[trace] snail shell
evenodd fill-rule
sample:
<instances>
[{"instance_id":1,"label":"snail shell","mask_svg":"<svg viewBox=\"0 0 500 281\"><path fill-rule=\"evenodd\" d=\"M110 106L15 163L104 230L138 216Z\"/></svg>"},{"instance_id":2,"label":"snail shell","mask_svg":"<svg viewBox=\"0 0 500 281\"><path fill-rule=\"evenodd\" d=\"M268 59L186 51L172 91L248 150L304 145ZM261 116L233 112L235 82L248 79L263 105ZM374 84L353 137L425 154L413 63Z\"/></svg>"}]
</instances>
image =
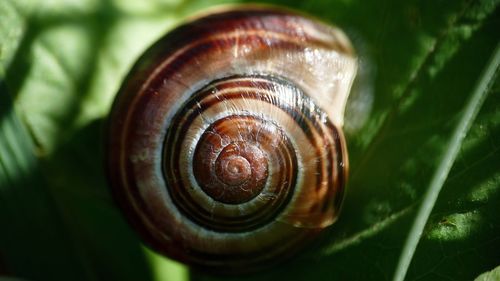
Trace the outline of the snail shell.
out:
<instances>
[{"instance_id":1,"label":"snail shell","mask_svg":"<svg viewBox=\"0 0 500 281\"><path fill-rule=\"evenodd\" d=\"M294 254L324 228L334 222L338 215L347 174L347 153L341 129L345 104L356 70L356 59L349 41L340 30L296 13L270 8L245 7L221 11L197 18L177 28L162 38L142 56L126 79L114 103L110 117L108 140L108 172L114 196L130 222L149 246L170 257L213 272L246 272L266 267Z\"/></svg>"}]
</instances>

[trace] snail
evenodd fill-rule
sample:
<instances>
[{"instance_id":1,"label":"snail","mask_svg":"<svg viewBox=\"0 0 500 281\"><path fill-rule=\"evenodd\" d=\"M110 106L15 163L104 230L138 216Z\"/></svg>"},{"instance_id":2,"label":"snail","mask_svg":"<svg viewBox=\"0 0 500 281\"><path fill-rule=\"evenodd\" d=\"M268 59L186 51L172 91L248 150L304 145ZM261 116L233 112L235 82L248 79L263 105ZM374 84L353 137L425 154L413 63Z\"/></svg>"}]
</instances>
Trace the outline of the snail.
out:
<instances>
[{"instance_id":1,"label":"snail","mask_svg":"<svg viewBox=\"0 0 500 281\"><path fill-rule=\"evenodd\" d=\"M110 112L107 145L107 167L112 193L130 223L148 246L169 257L210 272L241 273L259 270L295 255L338 217L347 178L348 156L342 129L344 108L357 69L357 60L349 40L341 30L295 12L266 7L246 6L222 10L193 19L168 33L143 54L124 81Z\"/></svg>"}]
</instances>

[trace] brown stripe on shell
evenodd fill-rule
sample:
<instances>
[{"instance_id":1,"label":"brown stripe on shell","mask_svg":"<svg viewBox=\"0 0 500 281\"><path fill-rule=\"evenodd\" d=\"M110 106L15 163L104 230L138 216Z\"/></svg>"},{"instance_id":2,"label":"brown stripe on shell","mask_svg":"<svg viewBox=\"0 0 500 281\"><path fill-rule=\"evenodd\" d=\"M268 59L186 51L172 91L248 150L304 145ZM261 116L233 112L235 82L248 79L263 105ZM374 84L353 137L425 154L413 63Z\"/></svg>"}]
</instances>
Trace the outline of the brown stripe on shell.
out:
<instances>
[{"instance_id":1,"label":"brown stripe on shell","mask_svg":"<svg viewBox=\"0 0 500 281\"><path fill-rule=\"evenodd\" d=\"M201 54L226 49L237 44L252 43L254 49L265 49L269 48L286 50L296 48L304 49L309 48L315 49L320 48L334 50L342 54L353 56L353 49L341 33L332 34L332 29L323 25L297 15L281 13L277 10L270 11L258 9L235 13L232 12L214 15L203 19L203 23L195 24L187 24L179 27L160 40L156 45L163 45L162 49L151 49L140 59L143 63L135 66L133 71L140 73L135 79L144 79L137 90L144 93L156 93L156 89L160 89L166 78L170 77L174 78L177 71L185 65L189 64ZM317 34L308 33L304 26L310 26L310 30L316 30ZM134 105L134 99L128 99L131 103L128 107L140 107L140 104ZM149 64L151 60L163 62L159 65ZM320 32L324 33L321 37L317 37ZM325 34L331 35L329 39ZM129 93L135 91L124 91Z\"/></svg>"},{"instance_id":2,"label":"brown stripe on shell","mask_svg":"<svg viewBox=\"0 0 500 281\"><path fill-rule=\"evenodd\" d=\"M152 57L157 61L163 61L161 65L154 65L154 69L150 69L153 75L147 76L160 78L169 76L192 58L196 58L201 52L209 52L217 48L224 49L225 46L232 46L236 43L250 42L259 46L254 48L269 48L269 40L275 40L275 44L281 42L298 46L302 48L308 47L330 49L349 56L353 55L352 47L344 35L324 25L298 15L287 13L277 10L256 9L237 12L233 11L225 13L211 15L205 18L198 24L190 23L179 27L156 43L164 46L163 50L152 50L143 56ZM161 81L145 83L143 89L151 88L156 89ZM307 32L314 29L315 33Z\"/></svg>"}]
</instances>

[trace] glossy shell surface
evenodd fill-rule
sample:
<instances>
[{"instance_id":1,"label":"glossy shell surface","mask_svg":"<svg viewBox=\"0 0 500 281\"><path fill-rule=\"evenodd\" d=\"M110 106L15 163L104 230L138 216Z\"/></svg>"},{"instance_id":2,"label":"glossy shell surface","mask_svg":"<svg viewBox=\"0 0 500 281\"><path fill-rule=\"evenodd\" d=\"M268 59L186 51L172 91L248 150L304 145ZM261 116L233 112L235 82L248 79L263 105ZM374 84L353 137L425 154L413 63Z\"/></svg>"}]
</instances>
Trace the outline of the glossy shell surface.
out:
<instances>
[{"instance_id":1,"label":"glossy shell surface","mask_svg":"<svg viewBox=\"0 0 500 281\"><path fill-rule=\"evenodd\" d=\"M347 37L338 29L301 15L272 8L245 7L227 10L200 17L178 27L159 40L138 61L126 79L116 99L110 116L107 146L108 172L113 194L129 221L148 245L171 258L214 272L247 272L267 267L294 254L337 218L347 176L347 153L341 128L345 104L356 70L356 59Z\"/></svg>"}]
</instances>

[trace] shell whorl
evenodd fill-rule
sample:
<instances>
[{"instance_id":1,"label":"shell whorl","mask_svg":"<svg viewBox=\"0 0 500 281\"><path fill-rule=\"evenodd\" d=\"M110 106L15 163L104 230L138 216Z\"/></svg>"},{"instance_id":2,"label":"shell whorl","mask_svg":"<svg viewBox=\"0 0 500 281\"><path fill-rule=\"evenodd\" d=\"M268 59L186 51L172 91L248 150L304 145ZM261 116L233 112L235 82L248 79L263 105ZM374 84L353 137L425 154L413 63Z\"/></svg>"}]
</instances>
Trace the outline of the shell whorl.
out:
<instances>
[{"instance_id":1,"label":"shell whorl","mask_svg":"<svg viewBox=\"0 0 500 281\"><path fill-rule=\"evenodd\" d=\"M179 27L164 37L145 53L128 76L114 104L110 119L108 143L108 168L113 194L131 222L148 244L166 255L208 270L231 272L251 271L293 254L323 228L334 222L339 212L347 171L347 154L341 129L344 105L356 70L356 60L347 38L337 29L293 13L265 8L247 8L221 12L197 19Z\"/></svg>"}]
</instances>

